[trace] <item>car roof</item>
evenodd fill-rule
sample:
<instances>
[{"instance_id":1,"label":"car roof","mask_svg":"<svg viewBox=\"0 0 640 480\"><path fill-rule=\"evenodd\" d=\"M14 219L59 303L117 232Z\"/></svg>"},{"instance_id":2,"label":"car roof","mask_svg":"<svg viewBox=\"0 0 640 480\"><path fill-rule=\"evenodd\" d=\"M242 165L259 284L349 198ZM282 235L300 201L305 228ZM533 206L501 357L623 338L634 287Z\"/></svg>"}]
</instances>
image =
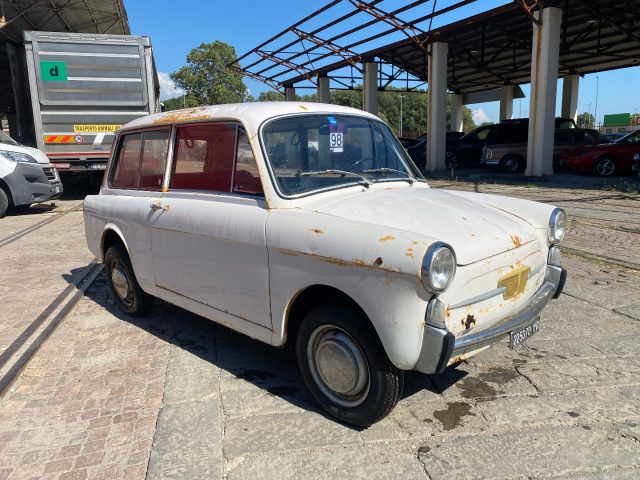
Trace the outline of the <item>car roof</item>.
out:
<instances>
[{"instance_id":1,"label":"car roof","mask_svg":"<svg viewBox=\"0 0 640 480\"><path fill-rule=\"evenodd\" d=\"M121 130L129 130L156 126L215 120L230 120L239 121L254 132L257 132L258 127L266 120L283 115L311 113L332 114L346 114L363 116L378 119L374 115L358 109L336 105L311 102L302 102L283 101L279 102L253 102L205 106L168 111L139 118L130 122L123 126Z\"/></svg>"}]
</instances>

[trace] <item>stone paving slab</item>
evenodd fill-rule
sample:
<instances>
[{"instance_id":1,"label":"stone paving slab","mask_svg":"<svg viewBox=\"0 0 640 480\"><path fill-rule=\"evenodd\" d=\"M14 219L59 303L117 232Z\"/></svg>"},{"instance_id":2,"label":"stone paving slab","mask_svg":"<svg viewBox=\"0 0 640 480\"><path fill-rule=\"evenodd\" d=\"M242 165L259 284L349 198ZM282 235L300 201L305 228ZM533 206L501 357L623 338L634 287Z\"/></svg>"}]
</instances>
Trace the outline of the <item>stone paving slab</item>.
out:
<instances>
[{"instance_id":1,"label":"stone paving slab","mask_svg":"<svg viewBox=\"0 0 640 480\"><path fill-rule=\"evenodd\" d=\"M427 478L423 468L412 451L406 445L374 445L366 448L358 446L282 454L274 454L242 459L228 472L228 480L265 478L292 479L361 479L366 480L374 478L408 480Z\"/></svg>"},{"instance_id":2,"label":"stone paving slab","mask_svg":"<svg viewBox=\"0 0 640 480\"><path fill-rule=\"evenodd\" d=\"M599 470L640 466L640 444L632 440L617 436L605 430L585 429L581 427L547 429L531 429L521 432L513 432L502 435L464 436L449 440L433 440L420 446L418 455L431 480L450 479L509 479L567 475L583 473L593 473Z\"/></svg>"}]
</instances>

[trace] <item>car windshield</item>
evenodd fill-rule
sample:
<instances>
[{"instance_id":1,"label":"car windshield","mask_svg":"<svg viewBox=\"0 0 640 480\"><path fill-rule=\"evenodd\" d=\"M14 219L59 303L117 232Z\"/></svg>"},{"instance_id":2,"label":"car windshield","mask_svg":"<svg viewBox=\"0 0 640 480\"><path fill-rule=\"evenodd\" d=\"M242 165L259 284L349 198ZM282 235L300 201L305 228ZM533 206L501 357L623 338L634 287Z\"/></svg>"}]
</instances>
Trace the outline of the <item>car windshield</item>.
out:
<instances>
[{"instance_id":1,"label":"car windshield","mask_svg":"<svg viewBox=\"0 0 640 480\"><path fill-rule=\"evenodd\" d=\"M268 161L279 190L284 196L294 196L357 184L368 186L372 183L388 181L403 181L411 183L417 179L423 180L422 176L388 127L381 122L357 116L317 114L284 117L272 121L263 128L262 139Z\"/></svg>"},{"instance_id":2,"label":"car windshield","mask_svg":"<svg viewBox=\"0 0 640 480\"><path fill-rule=\"evenodd\" d=\"M614 141L613 143L618 144L633 144L640 143L640 130L638 130L630 133Z\"/></svg>"},{"instance_id":3,"label":"car windshield","mask_svg":"<svg viewBox=\"0 0 640 480\"><path fill-rule=\"evenodd\" d=\"M0 129L0 143L8 144L13 145L19 145L19 143L14 140L8 135L2 131Z\"/></svg>"}]
</instances>

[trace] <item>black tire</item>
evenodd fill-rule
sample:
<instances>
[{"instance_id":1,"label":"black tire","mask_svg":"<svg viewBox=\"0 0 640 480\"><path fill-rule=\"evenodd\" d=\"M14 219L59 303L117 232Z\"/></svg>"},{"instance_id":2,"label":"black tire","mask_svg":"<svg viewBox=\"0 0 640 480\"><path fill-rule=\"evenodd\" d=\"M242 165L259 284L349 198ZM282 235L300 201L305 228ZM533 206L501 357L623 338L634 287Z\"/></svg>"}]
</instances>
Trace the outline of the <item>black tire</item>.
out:
<instances>
[{"instance_id":1,"label":"black tire","mask_svg":"<svg viewBox=\"0 0 640 480\"><path fill-rule=\"evenodd\" d=\"M322 408L341 421L361 427L367 427L387 416L393 409L402 395L404 374L390 362L378 337L368 320L353 312L337 306L323 305L312 309L304 318L296 336L296 352L300 371L307 386ZM341 393L325 381L333 381L334 385L341 382L344 387ZM329 368L333 366L356 365L362 365L362 368ZM318 353L322 350L330 354L323 357ZM349 355L339 355L348 351ZM341 360L347 363L335 363Z\"/></svg>"},{"instance_id":2,"label":"black tire","mask_svg":"<svg viewBox=\"0 0 640 480\"><path fill-rule=\"evenodd\" d=\"M447 169L454 168L456 168L458 165L457 157L455 153L451 151L446 151L445 154L445 164Z\"/></svg>"},{"instance_id":3,"label":"black tire","mask_svg":"<svg viewBox=\"0 0 640 480\"><path fill-rule=\"evenodd\" d=\"M516 155L507 155L503 157L500 163L501 169L506 172L513 173L519 172L523 171L525 166L523 160L520 156Z\"/></svg>"},{"instance_id":4,"label":"black tire","mask_svg":"<svg viewBox=\"0 0 640 480\"><path fill-rule=\"evenodd\" d=\"M617 169L617 163L616 159L610 156L603 156L596 161L593 166L593 173L598 176L603 177L608 177L612 176L616 173Z\"/></svg>"},{"instance_id":5,"label":"black tire","mask_svg":"<svg viewBox=\"0 0 640 480\"><path fill-rule=\"evenodd\" d=\"M111 294L121 309L129 315L136 317L144 316L152 308L155 298L142 290L135 277L128 254L119 246L112 246L106 252L104 261L107 275L107 281Z\"/></svg>"},{"instance_id":6,"label":"black tire","mask_svg":"<svg viewBox=\"0 0 640 480\"><path fill-rule=\"evenodd\" d=\"M6 215L7 211L9 207L9 202L8 197L5 191L1 188L0 189L0 218L4 218Z\"/></svg>"}]
</instances>

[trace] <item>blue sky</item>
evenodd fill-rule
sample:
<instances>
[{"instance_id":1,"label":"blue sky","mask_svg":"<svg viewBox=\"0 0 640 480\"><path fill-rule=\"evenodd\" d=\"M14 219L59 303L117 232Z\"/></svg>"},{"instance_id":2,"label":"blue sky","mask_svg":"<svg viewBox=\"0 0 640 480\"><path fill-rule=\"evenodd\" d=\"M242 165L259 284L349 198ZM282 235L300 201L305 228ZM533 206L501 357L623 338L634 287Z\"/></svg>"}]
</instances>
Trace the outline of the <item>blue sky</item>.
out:
<instances>
[{"instance_id":1,"label":"blue sky","mask_svg":"<svg viewBox=\"0 0 640 480\"><path fill-rule=\"evenodd\" d=\"M151 36L158 71L166 74L182 67L189 51L200 44L220 40L234 46L238 54L242 54L324 5L326 1L314 0L239 1L235 2L221 1L171 0L125 0L126 7L132 34ZM637 87L640 83L640 67L599 73L598 112L598 121L602 121L603 115L609 113L640 113L640 97L637 93ZM578 105L579 111L595 111L596 95L596 75L591 74L581 78ZM505 0L481 0L471 5L464 10L448 16L433 24L433 28L473 14L507 3ZM474 111L477 120L498 121L499 105L494 102L468 106ZM529 116L528 86L522 86L527 99L514 101L514 116ZM261 83L246 78L245 82L253 95L271 88ZM385 0L383 8L390 10L406 3L399 0ZM442 0L438 4L438 10L453 1ZM165 75L161 75L164 80L165 92L169 91ZM421 7L430 12L431 2ZM561 82L558 86L558 98L561 93Z\"/></svg>"}]
</instances>

